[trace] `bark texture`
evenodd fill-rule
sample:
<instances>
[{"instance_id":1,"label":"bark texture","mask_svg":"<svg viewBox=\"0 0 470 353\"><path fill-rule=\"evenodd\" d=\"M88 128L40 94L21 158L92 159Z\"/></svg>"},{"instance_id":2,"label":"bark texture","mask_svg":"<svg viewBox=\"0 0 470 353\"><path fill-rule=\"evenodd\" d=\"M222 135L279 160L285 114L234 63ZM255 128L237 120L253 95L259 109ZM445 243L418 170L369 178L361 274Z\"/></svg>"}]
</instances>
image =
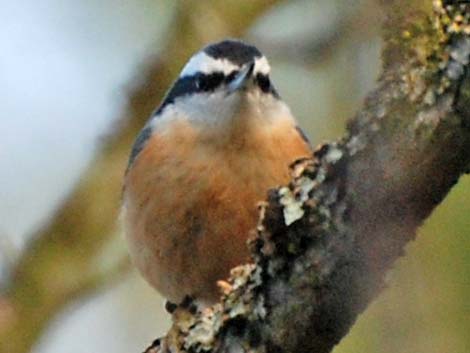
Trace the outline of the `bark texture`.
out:
<instances>
[{"instance_id":1,"label":"bark texture","mask_svg":"<svg viewBox=\"0 0 470 353\"><path fill-rule=\"evenodd\" d=\"M223 285L224 294L220 303L202 312L195 313L191 307L179 307L173 315L174 324L167 336L155 342L148 352L243 352L330 352L347 333L359 315L384 287L384 274L403 253L405 245L414 238L416 229L443 199L462 174L470 170L470 7L468 3L435 1L413 9L404 1L388 1L383 3L388 17L384 32L383 71L376 90L369 95L362 110L349 123L347 135L338 141L319 146L311 159L296 161L292 166L292 180L289 185L270 192L267 202L262 205L257 235L250 243L255 263L235 268L229 281Z\"/></svg>"}]
</instances>

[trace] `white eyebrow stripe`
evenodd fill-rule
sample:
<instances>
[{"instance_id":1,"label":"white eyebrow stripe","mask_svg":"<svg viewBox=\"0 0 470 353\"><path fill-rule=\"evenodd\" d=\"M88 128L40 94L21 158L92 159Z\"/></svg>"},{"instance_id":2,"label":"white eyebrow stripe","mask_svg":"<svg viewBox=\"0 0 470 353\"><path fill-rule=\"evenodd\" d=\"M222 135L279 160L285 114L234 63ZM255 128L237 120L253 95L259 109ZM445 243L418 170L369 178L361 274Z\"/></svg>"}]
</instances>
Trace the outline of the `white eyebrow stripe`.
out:
<instances>
[{"instance_id":1,"label":"white eyebrow stripe","mask_svg":"<svg viewBox=\"0 0 470 353\"><path fill-rule=\"evenodd\" d=\"M270 66L266 57L264 56L263 56L255 59L255 63L254 72L256 73L260 73L266 75L268 75L270 72Z\"/></svg>"},{"instance_id":2,"label":"white eyebrow stripe","mask_svg":"<svg viewBox=\"0 0 470 353\"><path fill-rule=\"evenodd\" d=\"M226 59L215 59L205 53L206 52L201 51L190 59L188 63L184 67L179 77L189 76L193 75L198 72L207 73L217 72L221 72L227 75L234 71L240 68Z\"/></svg>"},{"instance_id":3,"label":"white eyebrow stripe","mask_svg":"<svg viewBox=\"0 0 470 353\"><path fill-rule=\"evenodd\" d=\"M198 72L201 72L207 74L215 72L221 72L225 75L229 75L233 71L238 70L241 68L227 59L221 59L223 58L216 59L208 55L203 51L202 51L192 57L184 67L180 74L180 77L191 76ZM255 59L254 73L261 73L267 75L270 71L270 66L265 56L262 56Z\"/></svg>"}]
</instances>

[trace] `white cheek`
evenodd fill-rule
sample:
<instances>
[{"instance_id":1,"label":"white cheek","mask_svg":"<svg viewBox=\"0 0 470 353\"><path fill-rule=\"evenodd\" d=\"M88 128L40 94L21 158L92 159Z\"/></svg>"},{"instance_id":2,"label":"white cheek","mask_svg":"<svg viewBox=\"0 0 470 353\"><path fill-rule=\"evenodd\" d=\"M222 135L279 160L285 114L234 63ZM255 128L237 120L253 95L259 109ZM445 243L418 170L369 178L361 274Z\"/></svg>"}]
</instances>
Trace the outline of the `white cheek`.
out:
<instances>
[{"instance_id":1,"label":"white cheek","mask_svg":"<svg viewBox=\"0 0 470 353\"><path fill-rule=\"evenodd\" d=\"M159 129L163 128L167 122L180 118L187 119L197 124L221 128L230 126L237 117L240 112L241 105L248 109L242 109L246 114L248 111L252 118L261 121L268 123L280 118L295 121L288 106L284 102L269 95L261 94L257 89L245 95L245 93L228 94L225 92L217 92L210 94L204 94L178 99L174 104L165 109L163 116L153 121L159 125Z\"/></svg>"},{"instance_id":2,"label":"white cheek","mask_svg":"<svg viewBox=\"0 0 470 353\"><path fill-rule=\"evenodd\" d=\"M269 95L263 94L258 90L254 90L249 92L241 92L229 94L225 91L181 97L176 99L175 103L167 106L160 115L155 117L149 122L157 131L164 132L166 127L176 120L182 119L190 121L198 125L221 129L225 129L230 127L241 111L245 114L248 113L252 119L266 123L270 123L278 119L291 119L294 123L295 119L292 116L289 108L284 102ZM242 106L247 109L239 110Z\"/></svg>"},{"instance_id":3,"label":"white cheek","mask_svg":"<svg viewBox=\"0 0 470 353\"><path fill-rule=\"evenodd\" d=\"M238 110L241 99L239 94L232 94L228 95L225 91L208 94L202 94L184 98L177 102L178 109L184 112L189 119L197 123L202 123L214 125L223 125L231 120Z\"/></svg>"}]
</instances>

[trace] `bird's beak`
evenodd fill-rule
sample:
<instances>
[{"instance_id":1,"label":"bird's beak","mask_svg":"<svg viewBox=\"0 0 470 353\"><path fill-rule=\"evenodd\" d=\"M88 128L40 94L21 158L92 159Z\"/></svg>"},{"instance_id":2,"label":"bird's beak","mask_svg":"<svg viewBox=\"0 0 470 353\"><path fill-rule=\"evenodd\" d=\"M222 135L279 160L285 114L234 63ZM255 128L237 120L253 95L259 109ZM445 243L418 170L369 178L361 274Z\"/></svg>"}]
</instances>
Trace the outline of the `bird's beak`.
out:
<instances>
[{"instance_id":1,"label":"bird's beak","mask_svg":"<svg viewBox=\"0 0 470 353\"><path fill-rule=\"evenodd\" d=\"M228 87L229 93L232 93L239 90L246 88L253 80L253 74L255 63L254 61L253 61L249 63L243 66L243 67L233 80L229 83Z\"/></svg>"}]
</instances>

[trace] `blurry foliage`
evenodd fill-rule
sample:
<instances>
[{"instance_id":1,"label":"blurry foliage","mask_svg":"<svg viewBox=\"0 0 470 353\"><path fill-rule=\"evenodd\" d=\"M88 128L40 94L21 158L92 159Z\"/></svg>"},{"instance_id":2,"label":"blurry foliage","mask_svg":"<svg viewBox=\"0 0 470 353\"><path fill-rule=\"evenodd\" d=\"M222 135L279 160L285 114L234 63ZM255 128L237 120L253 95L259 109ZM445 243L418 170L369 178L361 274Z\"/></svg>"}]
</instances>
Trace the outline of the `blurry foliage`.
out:
<instances>
[{"instance_id":1,"label":"blurry foliage","mask_svg":"<svg viewBox=\"0 0 470 353\"><path fill-rule=\"evenodd\" d=\"M115 134L109 137L102 150L83 177L82 181L68 198L47 227L41 230L19 263L9 291L10 301L15 309L16 322L7 326L0 315L0 353L27 352L53 316L73 298L97 287L103 281L102 272L90 267L111 238L116 236L115 220L119 209L121 180L132 140L188 57L206 43L226 36L241 37L257 16L277 1L231 1L180 1L160 56L151 60L140 71L129 93L129 108ZM360 318L351 332L334 352L464 353L470 351L470 307L468 300L470 289L469 231L470 225L470 177L464 177L421 229L418 238L408 249L408 256L401 259L390 276L389 287ZM356 9L349 7L344 16L336 19L337 26L325 35L329 41L314 41L305 45L306 36L292 37L277 43L268 35L255 31L249 35L261 49L265 48L274 69L274 81L314 143L339 135L343 131L346 119L355 113L378 71L379 16L374 1L359 1ZM317 9L322 0L312 3L312 10ZM297 19L283 18L285 26ZM288 41L290 50L278 51ZM0 312L6 304L0 297ZM312 19L322 15L311 13ZM308 1L302 5L308 10ZM295 2L286 2L283 7ZM430 5L423 0L423 6ZM276 13L275 7L269 11Z\"/></svg>"}]
</instances>

